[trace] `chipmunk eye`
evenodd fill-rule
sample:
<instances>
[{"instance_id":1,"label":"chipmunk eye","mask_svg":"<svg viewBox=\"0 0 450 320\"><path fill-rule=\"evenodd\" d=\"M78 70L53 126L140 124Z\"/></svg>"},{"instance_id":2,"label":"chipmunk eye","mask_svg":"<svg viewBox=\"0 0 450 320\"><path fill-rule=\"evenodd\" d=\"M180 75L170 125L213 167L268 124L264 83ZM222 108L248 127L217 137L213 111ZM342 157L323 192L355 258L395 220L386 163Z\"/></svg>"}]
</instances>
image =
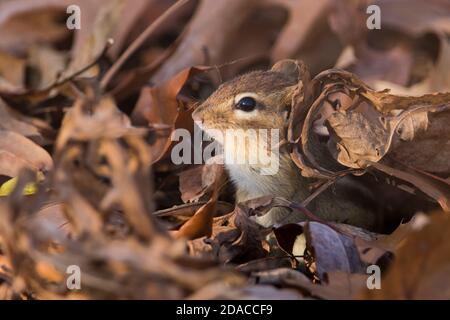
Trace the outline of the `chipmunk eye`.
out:
<instances>
[{"instance_id":1,"label":"chipmunk eye","mask_svg":"<svg viewBox=\"0 0 450 320\"><path fill-rule=\"evenodd\" d=\"M250 112L254 110L255 109L257 104L255 99L251 97L243 97L237 102L236 107L238 109L246 112Z\"/></svg>"}]
</instances>

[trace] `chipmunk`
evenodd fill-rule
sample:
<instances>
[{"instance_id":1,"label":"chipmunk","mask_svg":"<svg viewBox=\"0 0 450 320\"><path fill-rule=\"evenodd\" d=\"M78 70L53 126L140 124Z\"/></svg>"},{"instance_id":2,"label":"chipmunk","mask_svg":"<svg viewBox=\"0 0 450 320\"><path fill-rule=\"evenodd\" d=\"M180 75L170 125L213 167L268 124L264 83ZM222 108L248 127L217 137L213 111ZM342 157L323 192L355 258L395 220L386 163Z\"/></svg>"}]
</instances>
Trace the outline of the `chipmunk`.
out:
<instances>
[{"instance_id":1,"label":"chipmunk","mask_svg":"<svg viewBox=\"0 0 450 320\"><path fill-rule=\"evenodd\" d=\"M278 129L282 133L287 120L293 95L301 75L294 60L284 60L275 64L269 71L254 71L237 77L223 84L206 100L196 108L192 115L195 122L206 134L219 141L223 146L224 154L240 155L246 152L251 155L260 152L257 137L251 136L244 146L239 148L228 140L224 140L225 134L219 134L231 129L235 130L262 129ZM236 189L236 199L237 203L265 195L271 195L285 198L292 201L300 202L310 195L310 187L311 180L302 176L300 170L292 160L288 151L281 147L278 154L279 158L278 170L273 174L261 174L260 170L263 165L259 163L224 163L230 178ZM331 190L326 190L317 197L308 205L308 209L322 219L335 222L342 222L369 229L373 227L376 221L374 213L356 205L349 200L341 196L342 192L335 192ZM277 223L298 222L306 219L303 214L283 208L272 208L266 215L254 218L262 225L268 227ZM269 140L264 150L269 153L275 145Z\"/></svg>"}]
</instances>

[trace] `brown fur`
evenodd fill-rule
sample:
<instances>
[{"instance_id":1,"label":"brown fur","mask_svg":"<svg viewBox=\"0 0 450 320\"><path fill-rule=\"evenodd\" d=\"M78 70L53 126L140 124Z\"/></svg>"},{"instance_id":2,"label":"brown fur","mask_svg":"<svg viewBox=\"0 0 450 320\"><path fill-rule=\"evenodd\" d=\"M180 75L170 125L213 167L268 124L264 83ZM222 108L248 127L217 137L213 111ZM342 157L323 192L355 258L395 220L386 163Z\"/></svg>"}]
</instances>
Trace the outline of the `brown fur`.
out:
<instances>
[{"instance_id":1,"label":"brown fur","mask_svg":"<svg viewBox=\"0 0 450 320\"><path fill-rule=\"evenodd\" d=\"M291 99L299 77L297 67L289 65L295 62L288 61L288 68L279 68L279 63L270 71L258 71L245 74L223 84L201 105L195 110L193 117L196 121L200 121L204 130L217 129L221 130L232 129L242 129L277 128L281 131L286 122L286 112L290 106ZM293 162L287 152L282 150L280 156L280 171L274 176L265 176L258 174L258 165L227 165L228 172L237 189L236 198L238 202L265 195L273 195L300 202L309 195L309 180L300 175L300 171ZM352 203L329 191L326 191L313 201L309 207L315 214L331 221L344 222L368 228L372 227L375 222L374 216L365 210L357 207ZM255 114L246 118L236 112L234 100L235 96L247 92L257 94L258 108ZM297 222L305 218L302 214L290 212L284 209L274 208L264 217L257 219L262 224L268 226L281 221L286 222ZM252 149L252 143L247 147Z\"/></svg>"}]
</instances>

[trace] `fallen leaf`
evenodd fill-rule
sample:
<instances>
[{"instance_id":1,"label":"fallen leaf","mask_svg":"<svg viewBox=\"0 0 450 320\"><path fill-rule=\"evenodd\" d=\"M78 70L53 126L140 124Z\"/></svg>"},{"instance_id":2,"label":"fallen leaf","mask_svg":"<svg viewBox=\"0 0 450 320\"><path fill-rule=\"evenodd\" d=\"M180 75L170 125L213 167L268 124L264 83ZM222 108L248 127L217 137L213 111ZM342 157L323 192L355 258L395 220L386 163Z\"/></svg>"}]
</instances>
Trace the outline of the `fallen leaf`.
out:
<instances>
[{"instance_id":1,"label":"fallen leaf","mask_svg":"<svg viewBox=\"0 0 450 320\"><path fill-rule=\"evenodd\" d=\"M2 13L0 17L0 48L14 53L25 54L30 45L41 43L56 43L65 39L70 35L70 30L67 29L65 22L60 22L60 17L66 17L65 10L68 4L53 0L45 1L38 1L20 0L18 1L5 1L0 4L0 12ZM22 36L17 37L18 33Z\"/></svg>"},{"instance_id":2,"label":"fallen leaf","mask_svg":"<svg viewBox=\"0 0 450 320\"><path fill-rule=\"evenodd\" d=\"M217 175L221 175L223 171L220 165L215 165L211 164L209 165L205 165L199 166L195 168L184 171L180 173L180 189L181 195L183 202L196 202L206 193L210 192L212 187L217 179L221 179Z\"/></svg>"},{"instance_id":3,"label":"fallen leaf","mask_svg":"<svg viewBox=\"0 0 450 320\"><path fill-rule=\"evenodd\" d=\"M57 51L49 47L41 46L34 46L30 48L29 59L29 67L36 72L33 78L34 83L31 83L29 89L39 90L49 88L52 84L56 83L66 66L66 62L67 58L66 54Z\"/></svg>"},{"instance_id":4,"label":"fallen leaf","mask_svg":"<svg viewBox=\"0 0 450 320\"><path fill-rule=\"evenodd\" d=\"M2 120L0 124L0 129L11 131L13 131L26 137L30 138L35 141L43 140L38 126L48 129L50 128L48 126L37 119L24 116L17 112L11 108L0 98L0 117Z\"/></svg>"},{"instance_id":5,"label":"fallen leaf","mask_svg":"<svg viewBox=\"0 0 450 320\"><path fill-rule=\"evenodd\" d=\"M337 300L352 299L366 284L367 275L351 274L340 272L334 272L329 274L329 283L325 282L322 284L314 284L310 279L300 272L291 269L283 268L277 269L255 273L254 276L258 278L260 284L269 284L291 288L295 288L301 292L306 296L310 296L318 298Z\"/></svg>"},{"instance_id":6,"label":"fallen leaf","mask_svg":"<svg viewBox=\"0 0 450 320\"><path fill-rule=\"evenodd\" d=\"M163 136L157 136L156 141L152 147L153 158L155 162L161 159L167 154L170 147L173 143L170 138L172 131L177 128L189 129L191 133L193 130L193 121L191 117L192 110L187 110L180 102L177 97L185 83L191 76L204 70L204 68L187 68L179 73L168 81L157 87L146 87L141 90L140 96L132 115L133 123L141 125L145 124L150 126L163 125L167 127L160 134Z\"/></svg>"},{"instance_id":7,"label":"fallen leaf","mask_svg":"<svg viewBox=\"0 0 450 320\"><path fill-rule=\"evenodd\" d=\"M450 296L450 284L447 276L450 269L450 252L448 234L448 230L450 226L450 217L445 213L437 213L432 215L430 221L418 231L413 232L404 240L404 244L397 250L395 260L387 272L382 278L381 285L381 290L365 290L359 297L369 299L448 299Z\"/></svg>"},{"instance_id":8,"label":"fallen leaf","mask_svg":"<svg viewBox=\"0 0 450 320\"><path fill-rule=\"evenodd\" d=\"M24 59L21 59L7 53L0 51L0 92L4 91L8 92L12 92L16 90L21 90L25 84L25 70L26 64Z\"/></svg>"},{"instance_id":9,"label":"fallen leaf","mask_svg":"<svg viewBox=\"0 0 450 320\"><path fill-rule=\"evenodd\" d=\"M305 224L305 231L306 245L308 249L313 255L319 278L323 280L329 272L340 271L346 273L363 273L363 264L361 260L357 249L352 238L337 232L326 225L315 222L309 222Z\"/></svg>"},{"instance_id":10,"label":"fallen leaf","mask_svg":"<svg viewBox=\"0 0 450 320\"><path fill-rule=\"evenodd\" d=\"M44 149L25 137L17 133L10 131L0 130L0 174L12 177L17 176L22 168L29 168L36 171L49 171L53 166L53 162L51 156Z\"/></svg>"},{"instance_id":11,"label":"fallen leaf","mask_svg":"<svg viewBox=\"0 0 450 320\"><path fill-rule=\"evenodd\" d=\"M98 11L93 25L91 31L90 35L85 38L83 43L77 52L73 53L73 58L61 76L61 78L69 78L74 74L78 72L97 59L107 46L115 26L119 20L121 11L124 6L124 0L114 0L109 2ZM84 72L82 76L89 77L97 74L98 70L96 71Z\"/></svg>"},{"instance_id":12,"label":"fallen leaf","mask_svg":"<svg viewBox=\"0 0 450 320\"><path fill-rule=\"evenodd\" d=\"M182 225L178 232L175 234L179 238L186 238L191 240L205 236L209 237L212 235L212 231L213 219L215 215L219 193L219 185L222 172L223 168L218 166L219 173L214 177L216 178L213 184L213 188L211 197L206 204L201 207L197 211L186 223Z\"/></svg>"}]
</instances>

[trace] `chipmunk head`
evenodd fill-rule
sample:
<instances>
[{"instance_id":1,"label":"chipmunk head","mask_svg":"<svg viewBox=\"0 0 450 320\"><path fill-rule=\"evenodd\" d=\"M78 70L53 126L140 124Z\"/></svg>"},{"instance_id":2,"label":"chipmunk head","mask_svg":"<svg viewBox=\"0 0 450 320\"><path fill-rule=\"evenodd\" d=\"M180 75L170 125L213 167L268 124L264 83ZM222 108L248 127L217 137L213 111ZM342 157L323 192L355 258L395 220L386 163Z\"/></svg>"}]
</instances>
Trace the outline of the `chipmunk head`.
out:
<instances>
[{"instance_id":1,"label":"chipmunk head","mask_svg":"<svg viewBox=\"0 0 450 320\"><path fill-rule=\"evenodd\" d=\"M214 133L209 131L219 130L223 131L229 129L269 129L276 128L281 129L286 120L290 107L292 95L300 77L300 69L298 63L293 60L284 60L277 63L268 71L257 71L248 73L233 79L223 84L204 102L193 112L193 118L202 128L207 133L214 137Z\"/></svg>"}]
</instances>

